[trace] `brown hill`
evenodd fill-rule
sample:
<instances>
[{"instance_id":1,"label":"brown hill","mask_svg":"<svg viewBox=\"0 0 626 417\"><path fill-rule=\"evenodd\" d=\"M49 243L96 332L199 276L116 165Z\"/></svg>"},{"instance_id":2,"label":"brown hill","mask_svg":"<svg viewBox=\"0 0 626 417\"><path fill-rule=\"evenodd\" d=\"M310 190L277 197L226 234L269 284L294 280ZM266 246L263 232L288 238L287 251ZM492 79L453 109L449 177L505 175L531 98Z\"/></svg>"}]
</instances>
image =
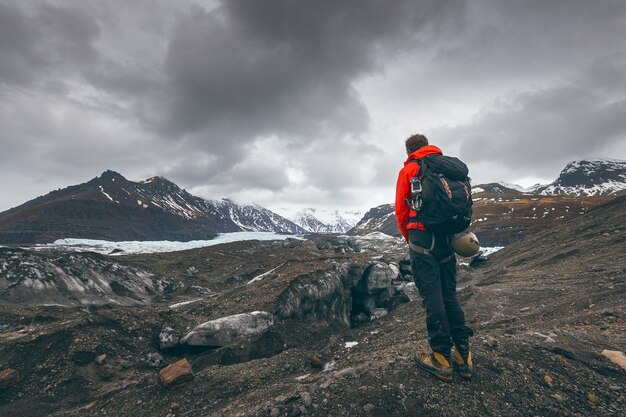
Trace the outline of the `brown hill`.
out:
<instances>
[{"instance_id":1,"label":"brown hill","mask_svg":"<svg viewBox=\"0 0 626 417\"><path fill-rule=\"evenodd\" d=\"M495 192L481 192L474 195L473 220L470 229L477 234L482 246L486 247L505 246L521 239L580 216L589 210L612 200L613 196L588 197L562 196L549 196L529 195L516 192L511 193ZM393 205L383 205L370 210L358 224L349 233L353 235L362 235L378 231L397 237L401 237L395 218Z\"/></svg>"},{"instance_id":2,"label":"brown hill","mask_svg":"<svg viewBox=\"0 0 626 417\"><path fill-rule=\"evenodd\" d=\"M527 236L531 236L547 228L551 228L578 217L593 208L611 201L613 197L604 196L600 197L544 196L498 194L480 193L474 199L472 229L478 236L483 246L506 246Z\"/></svg>"}]
</instances>

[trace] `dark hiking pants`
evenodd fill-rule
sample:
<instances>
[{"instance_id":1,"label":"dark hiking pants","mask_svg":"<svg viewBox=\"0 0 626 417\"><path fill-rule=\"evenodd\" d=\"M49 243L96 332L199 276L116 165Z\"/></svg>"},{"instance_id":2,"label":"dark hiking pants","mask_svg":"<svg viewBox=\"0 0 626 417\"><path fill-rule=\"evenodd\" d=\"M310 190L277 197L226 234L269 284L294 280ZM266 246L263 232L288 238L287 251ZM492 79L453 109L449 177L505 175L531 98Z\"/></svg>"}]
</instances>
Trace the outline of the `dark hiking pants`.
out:
<instances>
[{"instance_id":1,"label":"dark hiking pants","mask_svg":"<svg viewBox=\"0 0 626 417\"><path fill-rule=\"evenodd\" d=\"M426 310L426 322L430 346L432 350L446 355L450 354L453 343L460 347L468 347L468 337L473 335L473 331L465 325L465 318L456 296L456 258L449 244L448 235L433 235L432 233L409 228L409 238L411 250L411 265L415 283L423 300L423 304Z\"/></svg>"}]
</instances>

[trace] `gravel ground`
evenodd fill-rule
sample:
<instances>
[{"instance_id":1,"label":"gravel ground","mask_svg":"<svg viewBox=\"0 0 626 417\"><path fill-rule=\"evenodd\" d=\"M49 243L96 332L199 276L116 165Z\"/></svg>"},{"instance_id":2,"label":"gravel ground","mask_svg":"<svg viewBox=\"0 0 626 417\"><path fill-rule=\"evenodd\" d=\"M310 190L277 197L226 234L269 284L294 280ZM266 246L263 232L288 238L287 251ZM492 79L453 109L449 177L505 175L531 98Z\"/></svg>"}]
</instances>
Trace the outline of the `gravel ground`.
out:
<instances>
[{"instance_id":1,"label":"gravel ground","mask_svg":"<svg viewBox=\"0 0 626 417\"><path fill-rule=\"evenodd\" d=\"M162 255L133 256L125 262L186 283L186 287L147 307L65 308L0 306L0 369L13 368L20 372L21 380L0 391L0 415L57 416L580 416L626 416L626 372L600 354L603 350L624 351L626 347L626 261L622 255L626 234L626 199L621 198L554 229L549 229L507 247L476 269L460 268L458 280L459 294L469 325L475 329L472 348L475 359L475 376L468 382L456 375L452 384L444 383L415 368L414 356L426 347L424 316L419 300L403 304L383 317L355 328L327 322L286 320L250 345L235 345L213 350L160 351L157 336L164 322L176 317L196 325L199 320L270 305L276 298L271 280L253 289L244 282L286 262L276 282L326 269L330 263L375 256L317 249L311 241L261 245L240 243ZM158 370L184 357L192 363L194 380L166 389L158 383ZM167 305L199 296L204 299L173 312ZM190 282L212 292L192 291ZM149 360L147 355L158 353L162 360Z\"/></svg>"}]
</instances>

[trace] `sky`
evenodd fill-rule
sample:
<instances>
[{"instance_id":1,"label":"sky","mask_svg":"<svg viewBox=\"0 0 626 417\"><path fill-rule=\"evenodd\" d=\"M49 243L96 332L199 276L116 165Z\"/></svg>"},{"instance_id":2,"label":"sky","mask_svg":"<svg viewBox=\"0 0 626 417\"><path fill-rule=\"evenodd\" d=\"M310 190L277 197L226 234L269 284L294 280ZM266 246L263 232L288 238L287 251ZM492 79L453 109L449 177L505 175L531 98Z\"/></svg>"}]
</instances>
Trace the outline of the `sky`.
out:
<instances>
[{"instance_id":1,"label":"sky","mask_svg":"<svg viewBox=\"0 0 626 417\"><path fill-rule=\"evenodd\" d=\"M404 139L415 133L424 133L435 146L467 163L474 184L504 180L526 186L553 181L569 161L593 157L626 158L626 2L622 0L529 0L504 2L496 0L343 0L212 0L74 0L0 0L0 212L50 191L86 181L111 168L133 181L160 174L198 196L210 199L230 198L267 207L365 209L393 201L397 175L405 160Z\"/></svg>"}]
</instances>

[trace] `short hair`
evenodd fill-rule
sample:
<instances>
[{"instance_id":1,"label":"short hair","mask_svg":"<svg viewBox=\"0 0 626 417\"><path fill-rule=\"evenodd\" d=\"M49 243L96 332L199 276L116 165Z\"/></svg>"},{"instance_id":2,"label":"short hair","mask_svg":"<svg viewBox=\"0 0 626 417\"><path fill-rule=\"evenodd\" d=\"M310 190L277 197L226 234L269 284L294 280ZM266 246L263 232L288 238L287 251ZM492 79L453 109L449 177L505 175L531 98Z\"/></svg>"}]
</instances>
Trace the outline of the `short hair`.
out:
<instances>
[{"instance_id":1,"label":"short hair","mask_svg":"<svg viewBox=\"0 0 626 417\"><path fill-rule=\"evenodd\" d=\"M415 134L406 139L405 144L406 148L409 153L413 153L424 146L428 145L428 139L424 135L420 134Z\"/></svg>"}]
</instances>

